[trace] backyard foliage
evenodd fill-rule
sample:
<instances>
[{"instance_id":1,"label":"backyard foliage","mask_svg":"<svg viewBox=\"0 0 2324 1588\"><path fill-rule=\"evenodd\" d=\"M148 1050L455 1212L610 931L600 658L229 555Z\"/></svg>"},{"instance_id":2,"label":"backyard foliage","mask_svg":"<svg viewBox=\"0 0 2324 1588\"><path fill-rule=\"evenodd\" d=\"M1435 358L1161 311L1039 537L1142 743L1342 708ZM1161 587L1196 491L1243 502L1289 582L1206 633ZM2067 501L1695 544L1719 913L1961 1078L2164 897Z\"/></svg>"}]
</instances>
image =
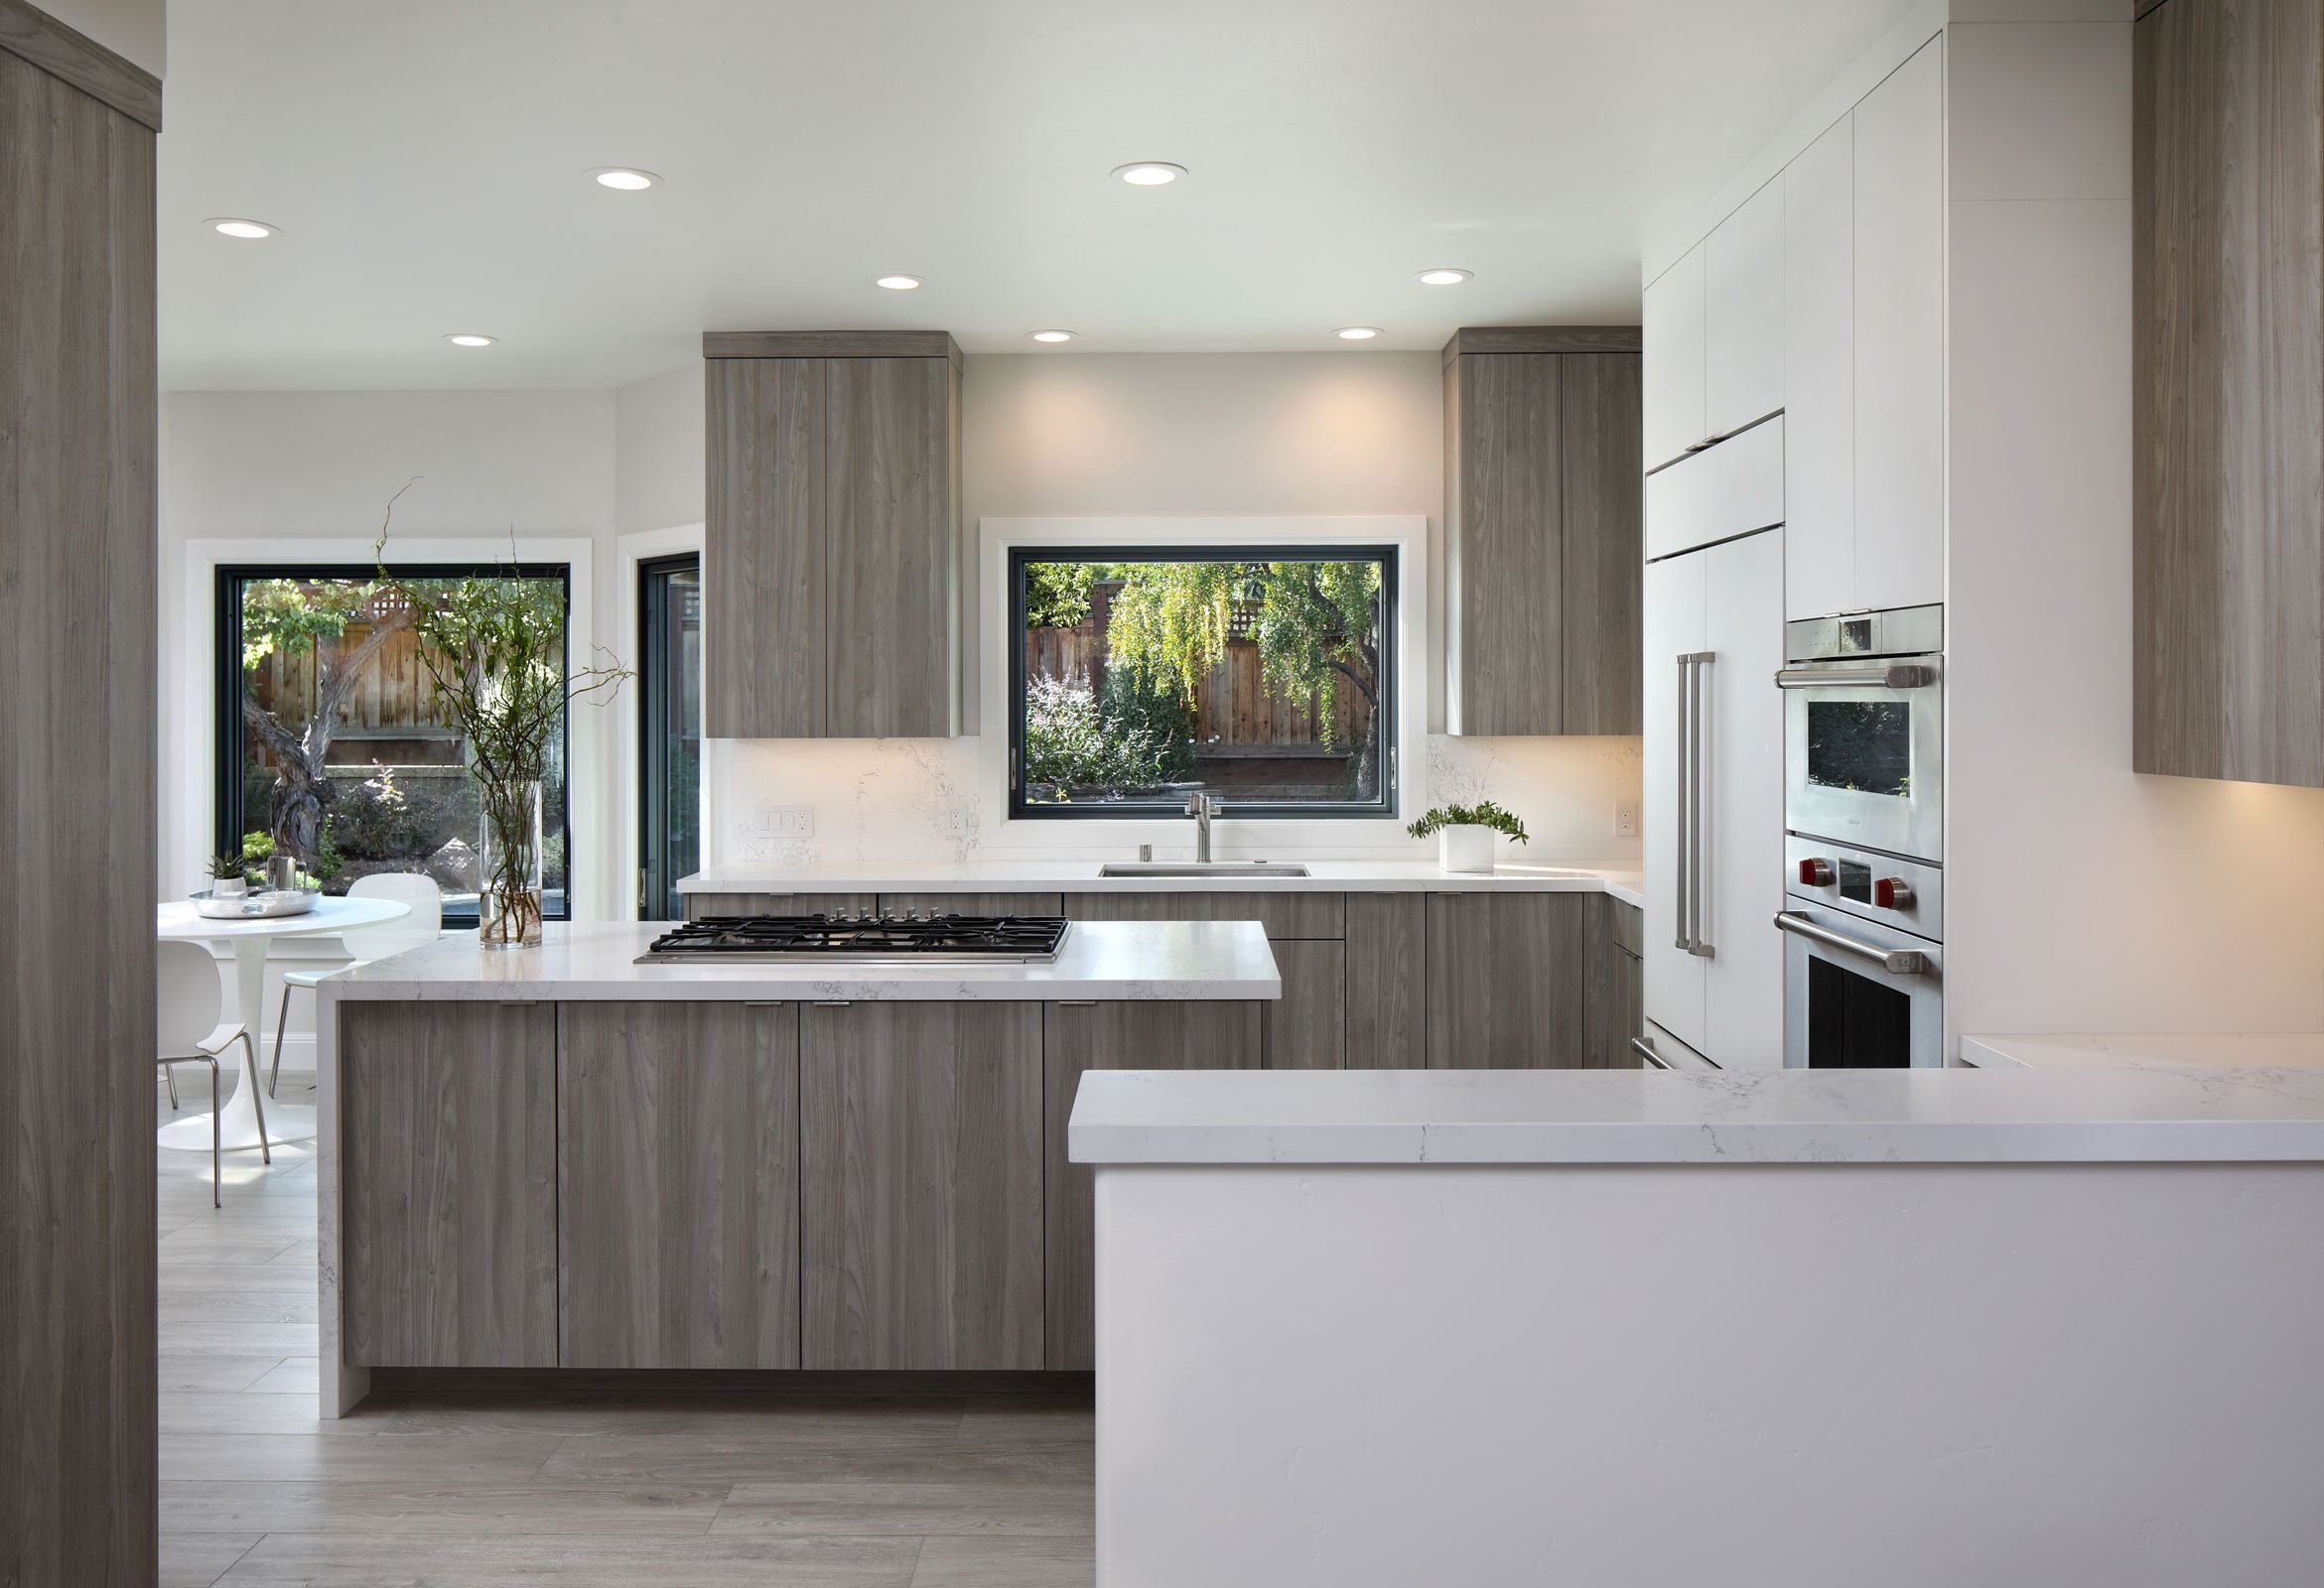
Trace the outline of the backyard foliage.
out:
<instances>
[{"instance_id":1,"label":"backyard foliage","mask_svg":"<svg viewBox=\"0 0 2324 1588\"><path fill-rule=\"evenodd\" d=\"M1025 747L1026 782L1067 790L1078 787L1137 789L1183 779L1193 766L1193 712L1172 692L1157 688L1131 667L1110 668L1101 689L1093 692L1085 679L1036 678L1026 688Z\"/></svg>"}]
</instances>

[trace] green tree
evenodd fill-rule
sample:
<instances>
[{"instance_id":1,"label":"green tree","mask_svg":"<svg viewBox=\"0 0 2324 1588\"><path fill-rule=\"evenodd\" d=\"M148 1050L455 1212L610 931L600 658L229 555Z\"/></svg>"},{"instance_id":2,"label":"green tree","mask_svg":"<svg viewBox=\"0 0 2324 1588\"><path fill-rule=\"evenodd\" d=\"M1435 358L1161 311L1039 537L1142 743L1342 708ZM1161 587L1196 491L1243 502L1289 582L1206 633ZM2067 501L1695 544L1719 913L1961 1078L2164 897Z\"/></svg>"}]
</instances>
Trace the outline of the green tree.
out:
<instances>
[{"instance_id":1,"label":"green tree","mask_svg":"<svg viewBox=\"0 0 2324 1588\"><path fill-rule=\"evenodd\" d=\"M1109 661L1175 685L1191 703L1202 679L1224 652L1239 604L1252 609L1250 628L1268 678L1296 697L1318 702L1337 676L1349 679L1367 705L1356 766L1356 797L1368 799L1378 794L1380 564L1368 561L1300 561L1260 563L1186 562L1125 564L1112 571L1124 583L1109 611Z\"/></svg>"}]
</instances>

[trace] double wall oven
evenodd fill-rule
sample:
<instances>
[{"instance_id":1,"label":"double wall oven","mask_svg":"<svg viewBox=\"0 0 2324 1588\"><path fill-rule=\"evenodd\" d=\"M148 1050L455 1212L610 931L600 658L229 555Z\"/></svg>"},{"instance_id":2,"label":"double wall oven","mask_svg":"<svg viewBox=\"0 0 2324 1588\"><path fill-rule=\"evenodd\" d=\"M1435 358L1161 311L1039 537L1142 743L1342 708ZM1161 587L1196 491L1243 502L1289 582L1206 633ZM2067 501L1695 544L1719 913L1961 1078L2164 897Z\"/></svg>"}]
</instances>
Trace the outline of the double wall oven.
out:
<instances>
[{"instance_id":1,"label":"double wall oven","mask_svg":"<svg viewBox=\"0 0 2324 1588\"><path fill-rule=\"evenodd\" d=\"M1943 819L1944 678L1942 606L1933 605L1791 622L1786 628L1786 664L1776 677L1785 699L1786 907L1775 919L1785 936L1785 1064L1791 1068L1937 1067L1943 1065Z\"/></svg>"}]
</instances>

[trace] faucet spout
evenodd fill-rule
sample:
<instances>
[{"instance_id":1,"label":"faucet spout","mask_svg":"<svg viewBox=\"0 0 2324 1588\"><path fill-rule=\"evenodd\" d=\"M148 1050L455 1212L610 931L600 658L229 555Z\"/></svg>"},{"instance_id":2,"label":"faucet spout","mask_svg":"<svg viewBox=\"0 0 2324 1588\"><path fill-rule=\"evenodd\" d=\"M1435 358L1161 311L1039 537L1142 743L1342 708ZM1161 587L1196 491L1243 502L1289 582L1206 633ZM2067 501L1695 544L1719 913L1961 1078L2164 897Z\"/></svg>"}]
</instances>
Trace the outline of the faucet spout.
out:
<instances>
[{"instance_id":1,"label":"faucet spout","mask_svg":"<svg viewBox=\"0 0 2324 1588\"><path fill-rule=\"evenodd\" d=\"M1223 803L1217 796L1204 792L1189 794L1186 812L1196 822L1196 863L1209 864L1212 858L1212 823L1221 811Z\"/></svg>"}]
</instances>

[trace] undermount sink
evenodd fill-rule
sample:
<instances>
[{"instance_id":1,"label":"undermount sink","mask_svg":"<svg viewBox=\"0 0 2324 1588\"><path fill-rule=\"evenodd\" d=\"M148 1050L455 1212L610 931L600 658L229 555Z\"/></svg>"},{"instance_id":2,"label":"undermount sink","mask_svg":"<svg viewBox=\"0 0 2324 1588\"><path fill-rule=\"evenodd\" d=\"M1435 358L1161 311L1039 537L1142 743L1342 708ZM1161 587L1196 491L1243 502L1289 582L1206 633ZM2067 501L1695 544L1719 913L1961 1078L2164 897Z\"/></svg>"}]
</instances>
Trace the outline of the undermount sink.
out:
<instances>
[{"instance_id":1,"label":"undermount sink","mask_svg":"<svg viewBox=\"0 0 2324 1588\"><path fill-rule=\"evenodd\" d=\"M1307 877L1310 873L1305 864L1255 861L1178 862L1172 861L1104 862L1099 869L1100 877Z\"/></svg>"}]
</instances>

